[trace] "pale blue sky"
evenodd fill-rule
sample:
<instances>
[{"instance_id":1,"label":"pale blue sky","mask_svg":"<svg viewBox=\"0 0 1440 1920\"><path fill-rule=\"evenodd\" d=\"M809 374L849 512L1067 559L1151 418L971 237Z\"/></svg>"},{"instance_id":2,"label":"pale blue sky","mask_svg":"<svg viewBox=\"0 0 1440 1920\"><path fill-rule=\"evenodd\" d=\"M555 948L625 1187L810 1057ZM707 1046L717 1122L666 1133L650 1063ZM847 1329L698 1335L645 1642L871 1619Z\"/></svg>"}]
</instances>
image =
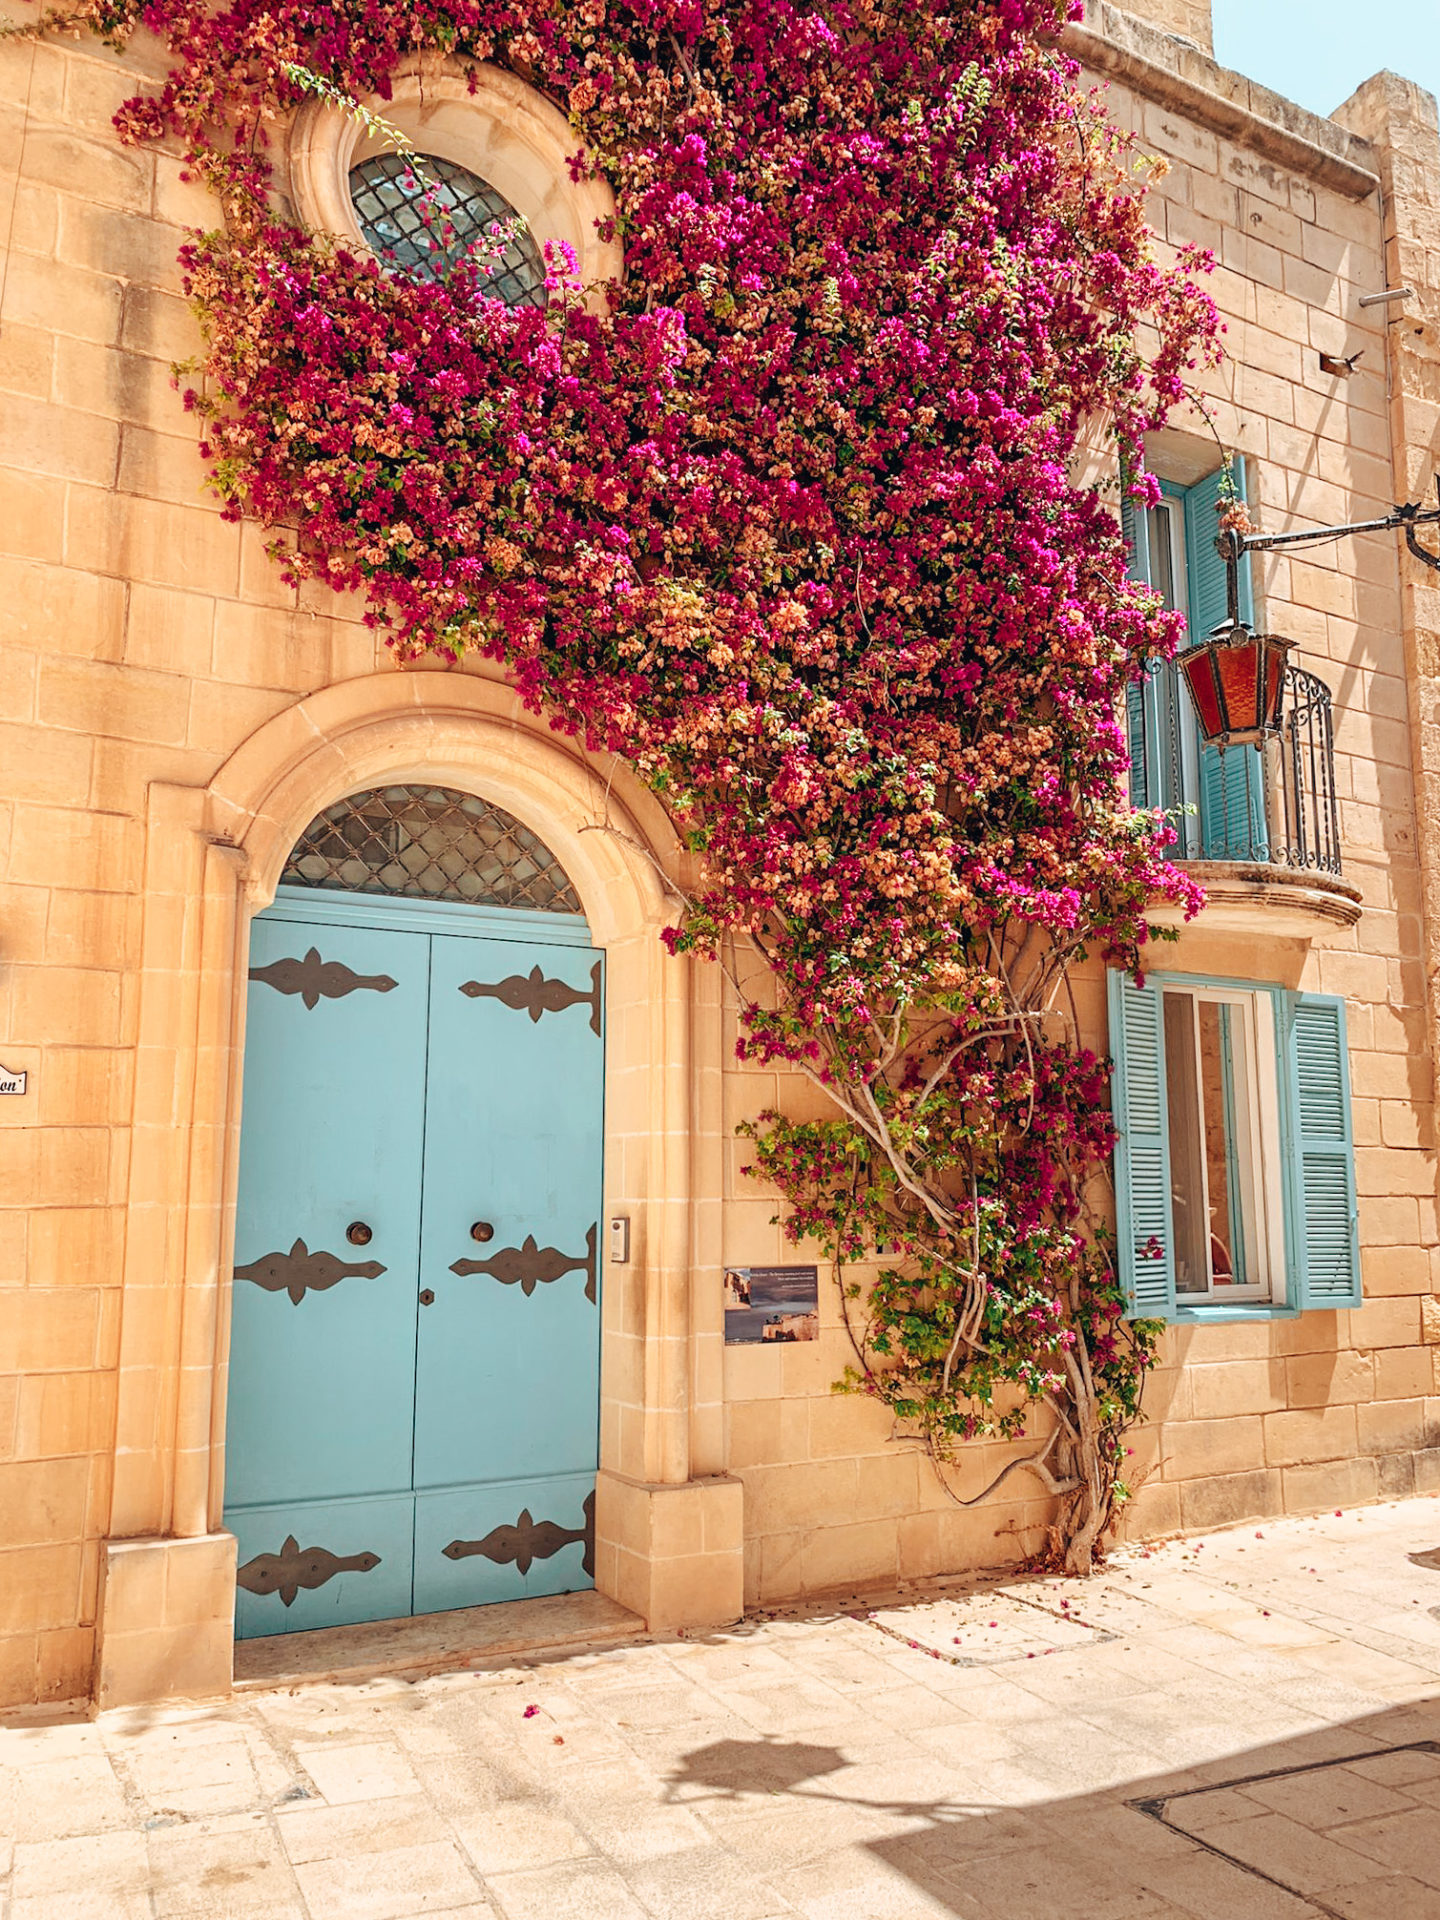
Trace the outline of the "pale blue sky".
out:
<instances>
[{"instance_id":1,"label":"pale blue sky","mask_svg":"<svg viewBox=\"0 0 1440 1920\"><path fill-rule=\"evenodd\" d=\"M1400 73L1434 92L1440 92L1440 0L1213 0L1215 57L1224 65L1239 71L1317 113L1328 115L1364 80L1385 67Z\"/></svg>"}]
</instances>

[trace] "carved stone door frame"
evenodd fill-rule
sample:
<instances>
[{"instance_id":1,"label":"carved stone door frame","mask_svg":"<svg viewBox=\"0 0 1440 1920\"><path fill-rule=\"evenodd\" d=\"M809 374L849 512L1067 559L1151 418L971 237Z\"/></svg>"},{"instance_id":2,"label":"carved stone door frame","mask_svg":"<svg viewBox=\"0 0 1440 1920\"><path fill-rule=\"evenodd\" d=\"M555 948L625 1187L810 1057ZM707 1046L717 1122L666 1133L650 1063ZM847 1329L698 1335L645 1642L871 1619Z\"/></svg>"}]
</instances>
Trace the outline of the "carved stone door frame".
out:
<instances>
[{"instance_id":1,"label":"carved stone door frame","mask_svg":"<svg viewBox=\"0 0 1440 1920\"><path fill-rule=\"evenodd\" d=\"M540 833L576 882L596 944L606 948L611 1009L606 1211L631 1218L631 1259L607 1294L602 1333L601 1475L597 1491L597 1586L659 1629L714 1624L741 1612L741 1486L723 1477L723 1318L718 1280L723 1144L718 1087L722 1050L718 972L669 957L658 936L676 910L662 875L682 857L654 799L528 715L509 687L476 674L380 672L312 694L260 727L202 789L157 783L149 790L136 1074L121 1311L117 1438L109 1536L102 1544L95 1694L102 1705L220 1691L229 1686L235 1543L221 1529L229 1269L237 1168L248 919L271 900L290 847L324 805L366 787L417 779L483 793Z\"/></svg>"}]
</instances>

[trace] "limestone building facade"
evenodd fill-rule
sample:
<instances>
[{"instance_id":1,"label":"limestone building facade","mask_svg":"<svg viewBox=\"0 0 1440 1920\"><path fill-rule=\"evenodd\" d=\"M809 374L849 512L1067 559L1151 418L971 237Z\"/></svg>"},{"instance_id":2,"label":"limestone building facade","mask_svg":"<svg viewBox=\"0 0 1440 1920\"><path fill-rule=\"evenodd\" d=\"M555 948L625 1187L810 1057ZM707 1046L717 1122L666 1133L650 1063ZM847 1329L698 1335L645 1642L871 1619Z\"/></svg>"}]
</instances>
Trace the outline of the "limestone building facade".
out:
<instances>
[{"instance_id":1,"label":"limestone building facade","mask_svg":"<svg viewBox=\"0 0 1440 1920\"><path fill-rule=\"evenodd\" d=\"M596 1184L591 1227L538 1250L570 1265L551 1279L520 1266L522 1225L457 1227L459 1252L517 1303L598 1282L588 1386L598 1410L598 1483L584 1523L517 1492L502 1529L445 1546L449 1568L513 1571L574 1565L657 1630L732 1620L744 1607L1012 1561L1039 1544L1048 1504L1020 1475L993 1505L961 1511L870 1406L830 1391L847 1358L836 1299L819 1286L819 1338L725 1342L725 1274L794 1265L734 1133L739 1120L816 1096L737 1062L719 970L665 955L666 872L680 858L653 799L534 720L488 667L397 669L350 602L282 585L259 530L220 517L169 371L199 346L175 261L186 228L213 216L172 150L123 148L111 116L163 69L159 48L52 39L0 43L0 602L0 1063L18 1092L0 1094L0 1704L91 1697L106 1705L228 1686L239 1575L251 1632L354 1616L325 1609L412 1549L339 1536L287 1537L268 1493L241 1502L231 1358L275 1383L247 1314L341 1300L350 1275L397 1263L379 1221L315 1247L245 1215L268 1141L304 1158L306 1095L292 1079L262 1114L256 1089L299 1057L304 1019L381 1008L398 1021L413 942L496 953L459 991L495 1035L603 1034L603 1091L581 1117ZM1129 1131L1120 1205L1140 1221L1146 1125L1168 1156L1162 1312L1173 1322L1135 1444L1130 1530L1153 1535L1440 1489L1440 1288L1434 1119L1440 937L1440 580L1388 533L1250 561L1256 623L1293 638L1295 729L1267 759L1208 761L1174 688L1156 681L1133 710L1136 798L1176 807L1211 904L1158 958L1147 1009L1135 1014L1097 968L1080 986L1093 1045L1122 1054L1116 1093ZM1433 98L1384 73L1322 120L1214 63L1205 0L1091 1L1068 46L1168 170L1151 203L1160 245L1210 248L1229 357L1152 450L1167 499L1133 534L1138 564L1200 623L1216 592L1207 536L1224 449L1265 532L1365 521L1432 492L1440 455L1440 141ZM512 76L496 74L476 97L440 84L398 96L420 146L598 259L593 205L565 182L564 133ZM314 103L286 133L283 183L309 217L364 233L365 146ZM255 1417L284 1465L314 1356ZM1131 1065L1146 1036L1169 1060L1168 1107L1147 1119ZM435 888L377 879L410 846L450 861ZM326 928L382 944L329 975ZM375 1071L402 1129L402 1067ZM964 1480L982 1487L1001 1456L978 1446ZM271 1005L296 1019L261 1057ZM447 1605L489 1597L484 1586L434 1588Z\"/></svg>"}]
</instances>

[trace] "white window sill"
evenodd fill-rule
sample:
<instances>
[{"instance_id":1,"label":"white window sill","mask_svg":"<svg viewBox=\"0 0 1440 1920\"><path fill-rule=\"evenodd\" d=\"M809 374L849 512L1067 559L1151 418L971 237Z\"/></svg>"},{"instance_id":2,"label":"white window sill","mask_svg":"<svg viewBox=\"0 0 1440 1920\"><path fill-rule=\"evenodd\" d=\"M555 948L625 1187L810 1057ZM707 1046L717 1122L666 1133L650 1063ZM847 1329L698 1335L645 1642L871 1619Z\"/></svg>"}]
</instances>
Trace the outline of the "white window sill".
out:
<instances>
[{"instance_id":1,"label":"white window sill","mask_svg":"<svg viewBox=\"0 0 1440 1920\"><path fill-rule=\"evenodd\" d=\"M1301 1310L1293 1306L1255 1301L1241 1303L1220 1303L1177 1307L1168 1323L1178 1325L1199 1325L1222 1322L1291 1320L1300 1317Z\"/></svg>"}]
</instances>

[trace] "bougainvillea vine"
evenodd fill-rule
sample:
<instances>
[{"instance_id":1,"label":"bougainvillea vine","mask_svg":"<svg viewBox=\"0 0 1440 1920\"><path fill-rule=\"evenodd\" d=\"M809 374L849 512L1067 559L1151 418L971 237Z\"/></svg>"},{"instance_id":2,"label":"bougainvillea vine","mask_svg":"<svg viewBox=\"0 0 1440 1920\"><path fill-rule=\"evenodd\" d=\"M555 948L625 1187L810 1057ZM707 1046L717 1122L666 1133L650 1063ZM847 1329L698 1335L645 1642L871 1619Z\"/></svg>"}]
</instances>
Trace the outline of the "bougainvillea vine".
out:
<instances>
[{"instance_id":1,"label":"bougainvillea vine","mask_svg":"<svg viewBox=\"0 0 1440 1920\"><path fill-rule=\"evenodd\" d=\"M970 1440L1032 1435L1007 1467L1058 1498L1052 1539L1072 1570L1087 1567L1123 1493L1122 1452L1157 1329L1125 1321L1108 1235L1087 1197L1112 1148L1103 1063L1080 1045L1071 974L1086 955L1136 969L1152 903L1198 904L1158 817L1129 808L1119 711L1126 682L1176 642L1175 619L1128 579L1113 508L1083 476L1102 450L1148 499L1142 444L1215 348L1216 318L1189 257L1162 263L1144 219L1145 164L1058 52L1061 0L420 0L402 9L356 0L93 0L71 16L119 43L143 25L171 49L169 82L119 116L127 139L175 138L221 200L222 224L187 247L184 271L207 338L196 405L224 510L282 531L287 576L361 591L398 656L481 652L503 662L527 701L600 755L617 755L662 799L699 874L667 939L675 950L720 958L738 985L742 1057L809 1076L829 1097L824 1120L766 1114L752 1129L755 1167L785 1196L790 1234L817 1236L835 1262L855 1352L845 1385L885 1404L958 1498ZM564 248L549 248L548 305L510 309L489 295L485 263L460 258L439 278L410 277L299 226L274 190L267 140L301 99L301 83L382 108L398 66L419 55L512 68L570 119L576 176L601 173L614 191L623 280L582 289Z\"/></svg>"}]
</instances>

